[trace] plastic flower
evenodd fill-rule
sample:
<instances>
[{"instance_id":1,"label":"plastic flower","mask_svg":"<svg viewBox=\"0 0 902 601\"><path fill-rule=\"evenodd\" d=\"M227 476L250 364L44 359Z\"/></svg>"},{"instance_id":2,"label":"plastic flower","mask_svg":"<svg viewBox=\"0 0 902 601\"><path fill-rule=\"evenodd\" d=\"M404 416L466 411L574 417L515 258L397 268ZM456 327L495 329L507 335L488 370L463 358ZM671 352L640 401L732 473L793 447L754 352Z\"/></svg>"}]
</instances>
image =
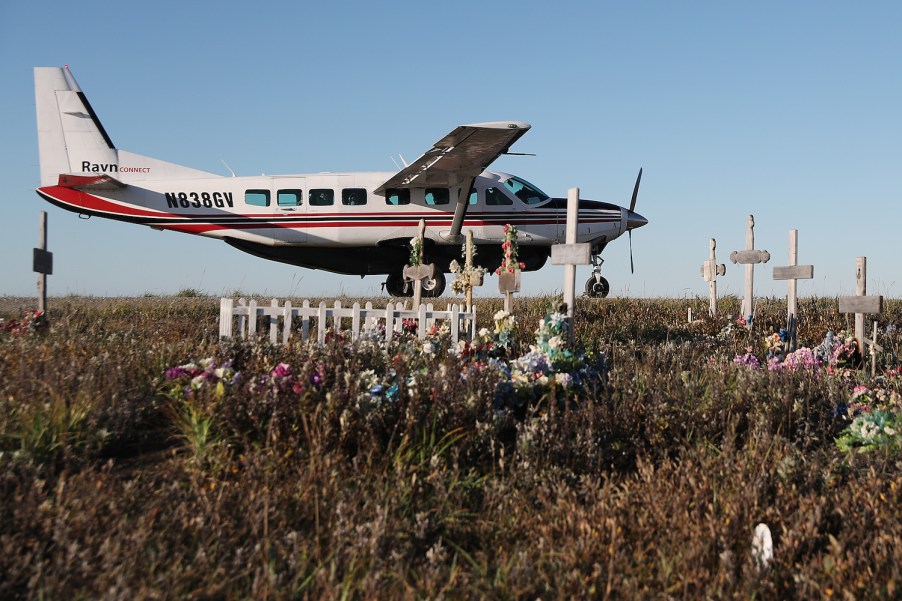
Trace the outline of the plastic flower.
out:
<instances>
[{"instance_id":1,"label":"plastic flower","mask_svg":"<svg viewBox=\"0 0 902 601\"><path fill-rule=\"evenodd\" d=\"M505 272L512 273L525 267L524 263L518 261L518 244L517 240L518 232L516 226L510 224L506 224L503 231L505 236L502 245L502 249L503 255L501 265L496 269L495 273L500 274Z\"/></svg>"}]
</instances>

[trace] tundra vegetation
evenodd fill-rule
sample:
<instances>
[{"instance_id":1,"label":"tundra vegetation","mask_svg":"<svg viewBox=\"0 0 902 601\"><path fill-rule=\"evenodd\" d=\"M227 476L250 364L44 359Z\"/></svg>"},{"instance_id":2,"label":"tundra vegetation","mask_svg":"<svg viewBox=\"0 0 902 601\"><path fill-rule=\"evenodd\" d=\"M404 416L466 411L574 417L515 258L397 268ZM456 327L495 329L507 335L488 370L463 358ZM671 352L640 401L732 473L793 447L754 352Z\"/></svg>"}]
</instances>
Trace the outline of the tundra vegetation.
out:
<instances>
[{"instance_id":1,"label":"tundra vegetation","mask_svg":"<svg viewBox=\"0 0 902 601\"><path fill-rule=\"evenodd\" d=\"M500 311L501 299L480 300L480 338L458 346L438 327L425 342L399 335L387 350L376 338L354 341L331 331L324 346L217 340L218 302L185 294L164 299L50 299L51 320L26 312L26 302L0 298L0 598L275 598L898 598L902 593L902 471L899 367L902 303L890 300L879 318L882 350L874 379L842 331L851 326L833 298L802 299L798 352L783 353L779 338L786 303L762 298L753 328L726 317L687 322L686 314L705 315L707 299L580 299L572 345L550 298L517 298L513 318ZM752 540L761 523L772 533L772 558L753 552ZM739 298L721 299L722 313L738 313Z\"/></svg>"}]
</instances>

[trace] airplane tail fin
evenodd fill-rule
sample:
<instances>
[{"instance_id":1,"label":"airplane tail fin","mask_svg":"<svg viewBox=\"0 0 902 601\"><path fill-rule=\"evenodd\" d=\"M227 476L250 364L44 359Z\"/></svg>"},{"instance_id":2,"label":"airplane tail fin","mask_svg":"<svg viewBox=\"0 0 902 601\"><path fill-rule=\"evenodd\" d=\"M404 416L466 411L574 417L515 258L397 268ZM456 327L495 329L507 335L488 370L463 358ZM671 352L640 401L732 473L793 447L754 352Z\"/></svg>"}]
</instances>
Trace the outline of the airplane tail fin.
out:
<instances>
[{"instance_id":1,"label":"airplane tail fin","mask_svg":"<svg viewBox=\"0 0 902 601\"><path fill-rule=\"evenodd\" d=\"M34 67L34 74L41 180L41 187L57 185L63 175L84 176L101 176L126 183L138 180L207 178L218 175L120 150L116 148L68 67Z\"/></svg>"},{"instance_id":2,"label":"airplane tail fin","mask_svg":"<svg viewBox=\"0 0 902 601\"><path fill-rule=\"evenodd\" d=\"M106 168L111 172L118 163L118 152L68 68L36 67L34 73L41 179L41 186L56 185L59 174L76 173Z\"/></svg>"}]
</instances>

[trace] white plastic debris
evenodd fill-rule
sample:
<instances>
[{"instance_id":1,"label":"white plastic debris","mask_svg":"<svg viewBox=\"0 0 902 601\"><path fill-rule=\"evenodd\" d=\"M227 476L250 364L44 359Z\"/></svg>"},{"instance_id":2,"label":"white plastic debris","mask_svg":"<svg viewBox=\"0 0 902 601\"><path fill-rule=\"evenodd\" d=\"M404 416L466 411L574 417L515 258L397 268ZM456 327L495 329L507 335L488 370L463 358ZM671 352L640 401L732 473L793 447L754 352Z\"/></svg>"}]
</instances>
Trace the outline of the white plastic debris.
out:
<instances>
[{"instance_id":1,"label":"white plastic debris","mask_svg":"<svg viewBox=\"0 0 902 601\"><path fill-rule=\"evenodd\" d=\"M766 568L773 558L773 545L771 533L769 527L763 523L759 523L755 528L752 543L752 554L757 563L760 568Z\"/></svg>"}]
</instances>

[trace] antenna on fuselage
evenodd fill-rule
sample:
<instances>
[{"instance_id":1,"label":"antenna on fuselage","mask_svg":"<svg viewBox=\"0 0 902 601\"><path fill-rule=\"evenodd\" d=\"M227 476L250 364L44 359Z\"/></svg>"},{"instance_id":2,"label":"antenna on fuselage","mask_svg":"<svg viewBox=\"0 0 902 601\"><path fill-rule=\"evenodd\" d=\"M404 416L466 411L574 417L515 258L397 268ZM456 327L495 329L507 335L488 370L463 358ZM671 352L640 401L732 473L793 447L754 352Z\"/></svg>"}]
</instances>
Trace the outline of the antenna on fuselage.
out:
<instances>
[{"instance_id":1,"label":"antenna on fuselage","mask_svg":"<svg viewBox=\"0 0 902 601\"><path fill-rule=\"evenodd\" d=\"M409 164L403 156L399 152L399 157L406 168L407 166L408 168Z\"/></svg>"},{"instance_id":2,"label":"antenna on fuselage","mask_svg":"<svg viewBox=\"0 0 902 601\"><path fill-rule=\"evenodd\" d=\"M237 177L235 173L226 162L223 159L219 159L228 170L231 174L232 177Z\"/></svg>"},{"instance_id":3,"label":"antenna on fuselage","mask_svg":"<svg viewBox=\"0 0 902 601\"><path fill-rule=\"evenodd\" d=\"M399 166L397 162L391 154L390 157L390 158L397 169L400 171L401 167Z\"/></svg>"}]
</instances>

